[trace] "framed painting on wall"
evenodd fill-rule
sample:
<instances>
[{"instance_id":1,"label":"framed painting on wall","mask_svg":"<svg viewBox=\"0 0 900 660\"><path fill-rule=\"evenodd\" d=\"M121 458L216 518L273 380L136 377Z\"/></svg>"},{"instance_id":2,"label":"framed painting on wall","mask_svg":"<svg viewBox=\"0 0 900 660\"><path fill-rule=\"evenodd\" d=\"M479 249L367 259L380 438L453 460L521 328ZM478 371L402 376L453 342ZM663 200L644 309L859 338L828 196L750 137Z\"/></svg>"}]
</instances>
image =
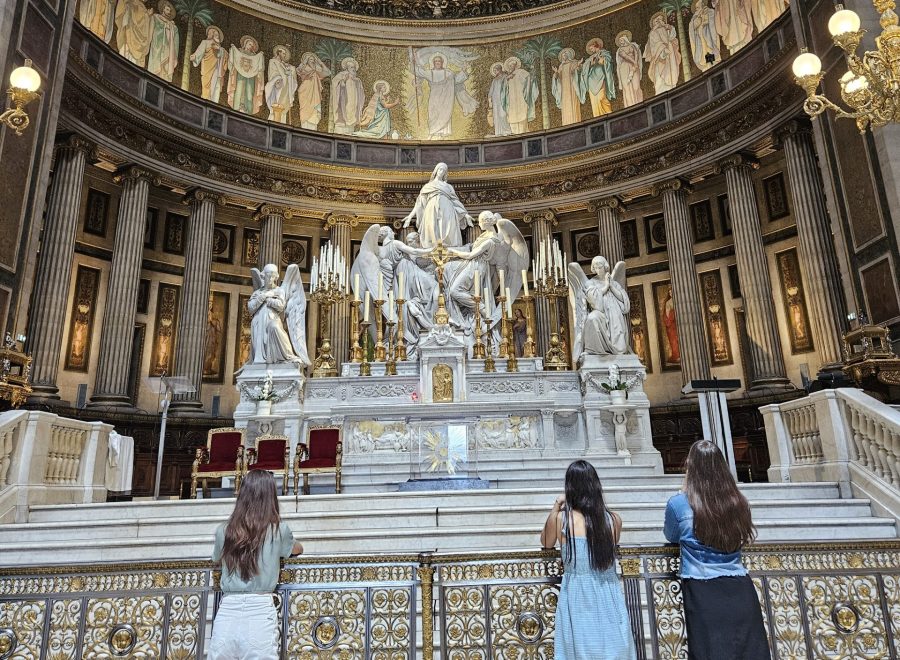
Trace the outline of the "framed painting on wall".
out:
<instances>
[{"instance_id":1,"label":"framed painting on wall","mask_svg":"<svg viewBox=\"0 0 900 660\"><path fill-rule=\"evenodd\" d=\"M653 253L663 252L667 250L666 231L663 215L661 213L650 215L644 217L644 225L647 250L648 254Z\"/></svg>"},{"instance_id":2,"label":"framed painting on wall","mask_svg":"<svg viewBox=\"0 0 900 660\"><path fill-rule=\"evenodd\" d=\"M598 231L596 227L591 227L587 228L579 229L571 231L572 254L576 262L585 265L590 264L591 260L600 254L600 244Z\"/></svg>"},{"instance_id":3,"label":"framed painting on wall","mask_svg":"<svg viewBox=\"0 0 900 660\"><path fill-rule=\"evenodd\" d=\"M311 238L303 236L292 236L284 235L282 241L281 265L282 269L286 268L289 264L297 264L301 272L309 273L311 268Z\"/></svg>"},{"instance_id":4,"label":"framed painting on wall","mask_svg":"<svg viewBox=\"0 0 900 660\"><path fill-rule=\"evenodd\" d=\"M173 373L175 348L180 292L180 287L172 284L160 283L158 288L155 321L149 375L155 377Z\"/></svg>"},{"instance_id":5,"label":"framed painting on wall","mask_svg":"<svg viewBox=\"0 0 900 660\"><path fill-rule=\"evenodd\" d=\"M214 226L213 239L213 261L221 263L230 263L233 261L235 228L234 226L216 223Z\"/></svg>"},{"instance_id":6,"label":"framed painting on wall","mask_svg":"<svg viewBox=\"0 0 900 660\"><path fill-rule=\"evenodd\" d=\"M228 326L228 316L230 296L227 292L217 291L212 291L209 296L207 324L204 346L204 354L202 375L204 382L223 383L225 368L225 345Z\"/></svg>"},{"instance_id":7,"label":"framed painting on wall","mask_svg":"<svg viewBox=\"0 0 900 660\"><path fill-rule=\"evenodd\" d=\"M659 350L662 370L681 370L680 350L675 303L670 280L652 283L653 302L656 312Z\"/></svg>"},{"instance_id":8,"label":"framed painting on wall","mask_svg":"<svg viewBox=\"0 0 900 660\"><path fill-rule=\"evenodd\" d=\"M65 370L88 372L91 341L94 324L96 303L100 279L100 270L79 264L77 271L74 296L70 316L70 321L65 364Z\"/></svg>"},{"instance_id":9,"label":"framed painting on wall","mask_svg":"<svg viewBox=\"0 0 900 660\"><path fill-rule=\"evenodd\" d=\"M788 325L792 354L811 352L814 348L800 267L796 247L791 249L775 254L785 315Z\"/></svg>"},{"instance_id":10,"label":"framed painting on wall","mask_svg":"<svg viewBox=\"0 0 900 660\"><path fill-rule=\"evenodd\" d=\"M714 366L728 365L733 363L727 317L722 290L721 272L717 269L700 274L700 284L704 305L704 313L707 323L707 331L711 363Z\"/></svg>"}]
</instances>

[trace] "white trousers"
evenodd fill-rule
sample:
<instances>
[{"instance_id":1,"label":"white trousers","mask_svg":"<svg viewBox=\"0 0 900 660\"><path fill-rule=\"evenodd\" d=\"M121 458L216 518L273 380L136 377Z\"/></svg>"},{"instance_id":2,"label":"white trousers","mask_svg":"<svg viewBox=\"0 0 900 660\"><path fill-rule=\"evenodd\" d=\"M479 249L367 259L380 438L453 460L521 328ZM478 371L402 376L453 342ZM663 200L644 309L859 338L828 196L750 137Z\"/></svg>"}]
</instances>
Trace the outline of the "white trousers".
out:
<instances>
[{"instance_id":1,"label":"white trousers","mask_svg":"<svg viewBox=\"0 0 900 660\"><path fill-rule=\"evenodd\" d=\"M280 656L280 642L277 621L277 615L272 594L226 594L222 600L214 622L207 660L278 660Z\"/></svg>"}]
</instances>

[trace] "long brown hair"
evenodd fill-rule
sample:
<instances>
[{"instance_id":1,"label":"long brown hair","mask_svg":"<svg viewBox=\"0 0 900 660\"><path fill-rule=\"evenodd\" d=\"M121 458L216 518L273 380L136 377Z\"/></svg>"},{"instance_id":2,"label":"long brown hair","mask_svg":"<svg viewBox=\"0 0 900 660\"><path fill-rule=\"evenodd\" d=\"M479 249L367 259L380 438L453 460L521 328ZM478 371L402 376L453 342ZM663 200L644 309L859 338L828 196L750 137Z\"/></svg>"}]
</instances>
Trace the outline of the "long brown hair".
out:
<instances>
[{"instance_id":1,"label":"long brown hair","mask_svg":"<svg viewBox=\"0 0 900 660\"><path fill-rule=\"evenodd\" d=\"M749 503L739 490L721 452L715 444L707 440L701 440L692 445L685 464L686 469L685 492L693 512L693 531L698 540L705 545L724 552L734 552L755 539L757 530L753 524Z\"/></svg>"},{"instance_id":2,"label":"long brown hair","mask_svg":"<svg viewBox=\"0 0 900 660\"><path fill-rule=\"evenodd\" d=\"M602 486L594 466L585 460L577 460L568 467L565 478L565 495L567 508L581 513L584 518L589 561L592 568L602 571L610 567L615 560L615 543L612 527L608 519L602 491ZM566 543L566 559L571 562L577 562L572 526L571 522L566 527L565 535ZM564 516L569 516L569 511L564 511Z\"/></svg>"},{"instance_id":3,"label":"long brown hair","mask_svg":"<svg viewBox=\"0 0 900 660\"><path fill-rule=\"evenodd\" d=\"M243 480L236 504L225 530L222 558L223 565L232 573L239 573L243 581L248 581L259 571L258 560L260 547L270 533L274 535L277 531L281 521L274 477L269 472L257 469L249 472Z\"/></svg>"}]
</instances>

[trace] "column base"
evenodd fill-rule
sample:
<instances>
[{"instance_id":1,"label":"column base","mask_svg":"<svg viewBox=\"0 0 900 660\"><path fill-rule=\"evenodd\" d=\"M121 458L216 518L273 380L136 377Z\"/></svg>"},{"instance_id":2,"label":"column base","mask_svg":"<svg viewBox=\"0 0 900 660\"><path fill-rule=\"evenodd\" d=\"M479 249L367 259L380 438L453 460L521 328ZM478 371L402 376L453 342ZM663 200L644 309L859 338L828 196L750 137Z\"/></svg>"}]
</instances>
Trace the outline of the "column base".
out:
<instances>
[{"instance_id":1,"label":"column base","mask_svg":"<svg viewBox=\"0 0 900 660\"><path fill-rule=\"evenodd\" d=\"M38 406L50 408L66 408L71 407L71 402L62 400L58 393L58 388L54 387L33 387L32 393L27 398L25 403L26 407L34 407Z\"/></svg>"},{"instance_id":2,"label":"column base","mask_svg":"<svg viewBox=\"0 0 900 660\"><path fill-rule=\"evenodd\" d=\"M817 374L815 380L811 382L808 391L811 393L826 389L834 389L842 387L856 387L855 383L848 378L842 370L842 364L838 363L824 365Z\"/></svg>"},{"instance_id":3,"label":"column base","mask_svg":"<svg viewBox=\"0 0 900 660\"><path fill-rule=\"evenodd\" d=\"M32 399L39 400L59 400L59 388L54 385L32 385L32 391L28 398L29 402Z\"/></svg>"},{"instance_id":4,"label":"column base","mask_svg":"<svg viewBox=\"0 0 900 660\"><path fill-rule=\"evenodd\" d=\"M132 401L128 396L122 395L109 394L103 395L93 395L87 405L88 408L125 408L134 409L135 407Z\"/></svg>"},{"instance_id":5,"label":"column base","mask_svg":"<svg viewBox=\"0 0 900 660\"><path fill-rule=\"evenodd\" d=\"M794 386L788 378L784 377L774 377L772 378L763 378L754 380L751 384L748 389L752 391L769 389L776 390L787 390L794 389Z\"/></svg>"},{"instance_id":6,"label":"column base","mask_svg":"<svg viewBox=\"0 0 900 660\"><path fill-rule=\"evenodd\" d=\"M194 416L204 414L204 410L202 402L197 400L175 400L170 405L169 410L169 414L177 416Z\"/></svg>"}]
</instances>

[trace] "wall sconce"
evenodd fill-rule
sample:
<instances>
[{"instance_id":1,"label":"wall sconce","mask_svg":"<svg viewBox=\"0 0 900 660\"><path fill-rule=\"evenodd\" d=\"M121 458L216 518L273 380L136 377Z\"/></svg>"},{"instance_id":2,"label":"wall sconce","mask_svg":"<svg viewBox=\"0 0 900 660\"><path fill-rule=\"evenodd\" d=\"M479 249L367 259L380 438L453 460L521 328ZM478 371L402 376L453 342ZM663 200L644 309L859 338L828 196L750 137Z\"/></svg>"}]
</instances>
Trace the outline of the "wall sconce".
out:
<instances>
[{"instance_id":1,"label":"wall sconce","mask_svg":"<svg viewBox=\"0 0 900 660\"><path fill-rule=\"evenodd\" d=\"M38 90L41 82L40 76L36 70L31 67L32 63L31 59L26 59L24 65L13 70L10 76L10 87L7 92L13 107L0 114L0 121L16 132L17 135L22 135L31 122L23 108L39 96Z\"/></svg>"}]
</instances>

